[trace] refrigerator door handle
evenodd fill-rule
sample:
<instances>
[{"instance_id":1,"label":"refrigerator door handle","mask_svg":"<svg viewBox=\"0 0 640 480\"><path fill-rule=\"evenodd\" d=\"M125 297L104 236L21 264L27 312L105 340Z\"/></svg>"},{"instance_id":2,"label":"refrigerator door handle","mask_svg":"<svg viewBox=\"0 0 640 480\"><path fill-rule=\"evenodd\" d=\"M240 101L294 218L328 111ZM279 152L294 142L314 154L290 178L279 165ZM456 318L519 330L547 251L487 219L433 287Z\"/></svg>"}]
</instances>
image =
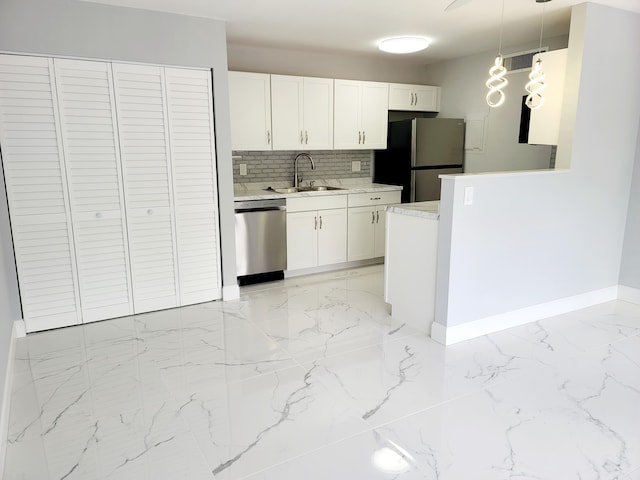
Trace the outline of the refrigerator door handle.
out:
<instances>
[{"instance_id":1,"label":"refrigerator door handle","mask_svg":"<svg viewBox=\"0 0 640 480\"><path fill-rule=\"evenodd\" d=\"M416 180L416 174L415 170L411 170L411 174L410 195L410 202L415 202L415 198Z\"/></svg>"}]
</instances>

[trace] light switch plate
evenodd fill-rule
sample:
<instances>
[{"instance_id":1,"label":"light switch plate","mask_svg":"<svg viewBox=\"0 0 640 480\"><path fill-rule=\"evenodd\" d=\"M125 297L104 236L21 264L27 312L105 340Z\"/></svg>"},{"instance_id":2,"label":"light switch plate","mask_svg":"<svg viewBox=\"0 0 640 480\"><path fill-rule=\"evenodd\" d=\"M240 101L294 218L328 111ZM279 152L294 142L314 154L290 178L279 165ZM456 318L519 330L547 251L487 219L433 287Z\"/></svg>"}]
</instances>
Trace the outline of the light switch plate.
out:
<instances>
[{"instance_id":1,"label":"light switch plate","mask_svg":"<svg viewBox=\"0 0 640 480\"><path fill-rule=\"evenodd\" d=\"M474 187L468 186L467 185L464 189L464 205L471 205L473 204L474 194Z\"/></svg>"},{"instance_id":2,"label":"light switch plate","mask_svg":"<svg viewBox=\"0 0 640 480\"><path fill-rule=\"evenodd\" d=\"M352 170L353 172L357 172L361 171L361 161L352 161Z\"/></svg>"},{"instance_id":3,"label":"light switch plate","mask_svg":"<svg viewBox=\"0 0 640 480\"><path fill-rule=\"evenodd\" d=\"M246 176L247 174L247 165L245 164L239 164L239 168L240 172L239 172L241 176Z\"/></svg>"}]
</instances>

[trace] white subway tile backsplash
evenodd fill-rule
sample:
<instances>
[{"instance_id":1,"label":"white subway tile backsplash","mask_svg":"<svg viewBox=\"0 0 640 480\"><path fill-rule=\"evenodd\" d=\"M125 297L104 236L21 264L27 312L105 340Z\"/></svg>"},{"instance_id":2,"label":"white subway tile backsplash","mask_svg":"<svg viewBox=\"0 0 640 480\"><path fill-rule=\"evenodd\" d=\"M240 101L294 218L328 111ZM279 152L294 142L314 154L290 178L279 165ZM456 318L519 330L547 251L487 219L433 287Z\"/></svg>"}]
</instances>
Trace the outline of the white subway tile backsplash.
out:
<instances>
[{"instance_id":1,"label":"white subway tile backsplash","mask_svg":"<svg viewBox=\"0 0 640 480\"><path fill-rule=\"evenodd\" d=\"M285 181L293 182L294 168L294 157L301 152L278 151L251 152L239 151L233 151L233 160L234 183L278 182ZM370 178L373 151L367 150L332 150L328 151L310 151L317 169L312 170L308 161L299 161L299 171L303 177L304 181L329 179L354 178ZM355 160L360 162L360 171L352 172L352 164ZM247 175L240 175L240 164L246 165Z\"/></svg>"}]
</instances>

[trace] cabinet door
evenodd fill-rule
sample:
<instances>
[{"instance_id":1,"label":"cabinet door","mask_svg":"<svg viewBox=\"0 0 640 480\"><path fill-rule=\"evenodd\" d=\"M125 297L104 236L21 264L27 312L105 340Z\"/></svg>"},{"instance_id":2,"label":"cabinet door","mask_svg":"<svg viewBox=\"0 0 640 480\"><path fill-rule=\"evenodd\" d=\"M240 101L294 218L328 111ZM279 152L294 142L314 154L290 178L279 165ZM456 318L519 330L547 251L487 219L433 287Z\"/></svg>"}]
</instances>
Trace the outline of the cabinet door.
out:
<instances>
[{"instance_id":1,"label":"cabinet door","mask_svg":"<svg viewBox=\"0 0 640 480\"><path fill-rule=\"evenodd\" d=\"M375 218L375 207L365 207L348 208L348 261L368 259L374 257L374 240Z\"/></svg>"},{"instance_id":2,"label":"cabinet door","mask_svg":"<svg viewBox=\"0 0 640 480\"><path fill-rule=\"evenodd\" d=\"M316 211L306 211L304 212L287 213L287 270L293 270L313 267L317 266L318 250L318 215Z\"/></svg>"},{"instance_id":3,"label":"cabinet door","mask_svg":"<svg viewBox=\"0 0 640 480\"><path fill-rule=\"evenodd\" d=\"M414 105L415 101L413 85L405 84L389 84L388 110L414 110Z\"/></svg>"},{"instance_id":4,"label":"cabinet door","mask_svg":"<svg viewBox=\"0 0 640 480\"><path fill-rule=\"evenodd\" d=\"M271 75L272 120L273 138L273 150L296 150L304 148L303 105L303 78L291 76Z\"/></svg>"},{"instance_id":5,"label":"cabinet door","mask_svg":"<svg viewBox=\"0 0 640 480\"><path fill-rule=\"evenodd\" d=\"M374 239L374 257L381 257L385 256L385 244L386 234L385 230L386 222L386 215L385 206L376 206L376 215Z\"/></svg>"},{"instance_id":6,"label":"cabinet door","mask_svg":"<svg viewBox=\"0 0 640 480\"><path fill-rule=\"evenodd\" d=\"M271 150L271 99L270 76L266 74L239 72L229 72L229 89L232 150L255 150L260 151Z\"/></svg>"},{"instance_id":7,"label":"cabinet door","mask_svg":"<svg viewBox=\"0 0 640 480\"><path fill-rule=\"evenodd\" d=\"M414 110L430 112L438 112L440 109L439 105L440 103L440 87L417 85L414 89L415 102L414 105Z\"/></svg>"},{"instance_id":8,"label":"cabinet door","mask_svg":"<svg viewBox=\"0 0 640 480\"><path fill-rule=\"evenodd\" d=\"M361 82L345 80L335 80L334 89L334 149L359 149L364 148L362 144L361 113Z\"/></svg>"},{"instance_id":9,"label":"cabinet door","mask_svg":"<svg viewBox=\"0 0 640 480\"><path fill-rule=\"evenodd\" d=\"M140 313L178 306L177 263L170 171L168 133L162 67L122 64L112 64L113 72L126 205L128 235L134 304L134 313Z\"/></svg>"},{"instance_id":10,"label":"cabinet door","mask_svg":"<svg viewBox=\"0 0 640 480\"><path fill-rule=\"evenodd\" d=\"M109 64L100 62L54 59L55 75L62 130L62 135L71 205L83 320L87 322L133 314L133 307L129 267L129 257L124 207L119 146L116 126L112 76Z\"/></svg>"},{"instance_id":11,"label":"cabinet door","mask_svg":"<svg viewBox=\"0 0 640 480\"><path fill-rule=\"evenodd\" d=\"M313 150L324 150L333 149L333 121L334 117L333 112L333 80L321 78L304 78L303 113L304 139L304 147Z\"/></svg>"},{"instance_id":12,"label":"cabinet door","mask_svg":"<svg viewBox=\"0 0 640 480\"><path fill-rule=\"evenodd\" d=\"M343 208L341 209L322 210L318 211L318 266L347 262L347 209Z\"/></svg>"},{"instance_id":13,"label":"cabinet door","mask_svg":"<svg viewBox=\"0 0 640 480\"><path fill-rule=\"evenodd\" d=\"M221 298L220 258L217 181L214 137L211 71L164 68L167 101L171 158L179 276L180 304L185 305L203 302Z\"/></svg>"},{"instance_id":14,"label":"cabinet door","mask_svg":"<svg viewBox=\"0 0 640 480\"><path fill-rule=\"evenodd\" d=\"M0 54L0 142L16 262L24 320L28 332L73 325L82 323L70 211L59 126L56 93L53 78L53 59Z\"/></svg>"},{"instance_id":15,"label":"cabinet door","mask_svg":"<svg viewBox=\"0 0 640 480\"><path fill-rule=\"evenodd\" d=\"M362 135L363 135L361 148L372 149L385 149L387 145L388 113L388 84L376 82L363 82L362 93Z\"/></svg>"}]
</instances>

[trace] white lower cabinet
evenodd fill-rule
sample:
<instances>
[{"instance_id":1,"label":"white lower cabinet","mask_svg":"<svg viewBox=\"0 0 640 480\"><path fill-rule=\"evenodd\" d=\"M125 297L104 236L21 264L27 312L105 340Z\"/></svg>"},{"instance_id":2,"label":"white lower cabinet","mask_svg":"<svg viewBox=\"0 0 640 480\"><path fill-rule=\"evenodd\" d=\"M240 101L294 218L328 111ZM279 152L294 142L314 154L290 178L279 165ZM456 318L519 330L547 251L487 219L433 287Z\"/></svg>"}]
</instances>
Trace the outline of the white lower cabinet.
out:
<instances>
[{"instance_id":1,"label":"white lower cabinet","mask_svg":"<svg viewBox=\"0 0 640 480\"><path fill-rule=\"evenodd\" d=\"M349 194L348 203L348 261L355 261L376 258L384 256L385 246L385 224L386 214L385 209L388 204L400 203L400 191L393 192Z\"/></svg>"},{"instance_id":2,"label":"white lower cabinet","mask_svg":"<svg viewBox=\"0 0 640 480\"><path fill-rule=\"evenodd\" d=\"M288 199L287 204L287 270L296 270L340 263L347 261L347 200L345 195ZM335 206L339 208L322 208L323 206L330 207Z\"/></svg>"},{"instance_id":3,"label":"white lower cabinet","mask_svg":"<svg viewBox=\"0 0 640 480\"><path fill-rule=\"evenodd\" d=\"M221 295L218 215L211 78L209 71L22 56L0 55L0 140L23 311L27 332L31 332L217 299Z\"/></svg>"}]
</instances>

